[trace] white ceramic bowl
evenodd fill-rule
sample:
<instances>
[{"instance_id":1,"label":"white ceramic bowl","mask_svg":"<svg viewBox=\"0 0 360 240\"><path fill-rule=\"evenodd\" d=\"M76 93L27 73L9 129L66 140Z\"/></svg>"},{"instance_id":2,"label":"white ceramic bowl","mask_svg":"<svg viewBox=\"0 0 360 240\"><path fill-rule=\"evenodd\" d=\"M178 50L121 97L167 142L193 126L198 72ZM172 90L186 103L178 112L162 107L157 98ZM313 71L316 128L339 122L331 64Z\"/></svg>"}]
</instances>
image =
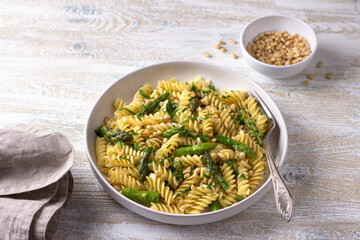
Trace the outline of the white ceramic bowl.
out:
<instances>
[{"instance_id":1,"label":"white ceramic bowl","mask_svg":"<svg viewBox=\"0 0 360 240\"><path fill-rule=\"evenodd\" d=\"M255 70L264 75L274 78L287 78L295 75L301 72L309 65L315 54L317 49L317 39L315 33L307 24L300 20L289 16L274 15L272 16L267 16L255 19L246 25L240 36L240 45L242 53L247 63ZM274 30L279 31L285 30L291 34L296 33L308 40L311 50L311 54L304 60L295 64L284 66L277 66L264 63L256 59L249 54L246 49L247 45L259 34L265 32Z\"/></svg>"},{"instance_id":2,"label":"white ceramic bowl","mask_svg":"<svg viewBox=\"0 0 360 240\"><path fill-rule=\"evenodd\" d=\"M92 170L98 180L103 187L114 199L125 207L134 212L148 218L165 223L186 225L203 224L218 221L232 216L239 213L253 204L258 200L268 191L271 186L271 179L268 171L265 175L265 180L256 192L242 201L229 207L213 212L191 215L180 215L165 213L153 210L135 202L123 196L109 184L97 166L95 154L95 140L96 136L95 131L103 122L105 116L113 117L113 104L117 97L121 97L127 102L131 101L135 92L146 82L156 87L158 80L167 80L174 77L181 81L187 81L199 75L206 79L211 79L214 85L218 89L239 89L248 90L252 89L256 91L272 111L277 122L277 127L272 135L270 142L271 148L277 165L281 165L284 161L287 150L288 142L288 138L286 126L283 118L278 108L268 94L255 83L239 74L228 69L218 66L210 64L194 62L168 62L154 65L137 70L123 77L110 86L101 96L95 104L89 116L85 129L85 139L87 156Z\"/></svg>"}]
</instances>

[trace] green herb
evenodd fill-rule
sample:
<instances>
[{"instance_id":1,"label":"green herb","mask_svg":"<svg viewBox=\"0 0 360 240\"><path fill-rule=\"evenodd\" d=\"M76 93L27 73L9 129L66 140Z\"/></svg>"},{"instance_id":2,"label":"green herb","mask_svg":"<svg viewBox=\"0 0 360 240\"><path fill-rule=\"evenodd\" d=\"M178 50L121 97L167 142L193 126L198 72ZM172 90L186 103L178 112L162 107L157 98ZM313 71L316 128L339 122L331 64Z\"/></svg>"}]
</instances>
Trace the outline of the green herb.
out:
<instances>
[{"instance_id":1,"label":"green herb","mask_svg":"<svg viewBox=\"0 0 360 240\"><path fill-rule=\"evenodd\" d=\"M175 115L178 110L178 104L177 104L174 102L168 101L166 104L166 112L174 119L176 115Z\"/></svg>"},{"instance_id":2,"label":"green herb","mask_svg":"<svg viewBox=\"0 0 360 240\"><path fill-rule=\"evenodd\" d=\"M208 187L210 189L212 189L212 182L209 182Z\"/></svg>"},{"instance_id":3,"label":"green herb","mask_svg":"<svg viewBox=\"0 0 360 240\"><path fill-rule=\"evenodd\" d=\"M130 161L130 159L126 157L123 157L122 155L121 159L125 160Z\"/></svg>"},{"instance_id":4,"label":"green herb","mask_svg":"<svg viewBox=\"0 0 360 240\"><path fill-rule=\"evenodd\" d=\"M132 128L130 131L130 134L134 136L138 136L138 132L137 134Z\"/></svg>"},{"instance_id":5,"label":"green herb","mask_svg":"<svg viewBox=\"0 0 360 240\"><path fill-rule=\"evenodd\" d=\"M150 96L146 95L142 89L139 90L140 95L148 99L151 99Z\"/></svg>"},{"instance_id":6,"label":"green herb","mask_svg":"<svg viewBox=\"0 0 360 240\"><path fill-rule=\"evenodd\" d=\"M183 162L179 161L177 162L173 165L172 165L169 167L171 171L176 178L177 180L185 178L184 177L182 169L182 163Z\"/></svg>"},{"instance_id":7,"label":"green herb","mask_svg":"<svg viewBox=\"0 0 360 240\"><path fill-rule=\"evenodd\" d=\"M192 91L196 92L196 88L193 81L192 85L191 90Z\"/></svg>"},{"instance_id":8,"label":"green herb","mask_svg":"<svg viewBox=\"0 0 360 240\"><path fill-rule=\"evenodd\" d=\"M199 120L206 120L210 118L210 114L207 114L203 117L205 118L199 118Z\"/></svg>"},{"instance_id":9,"label":"green herb","mask_svg":"<svg viewBox=\"0 0 360 240\"><path fill-rule=\"evenodd\" d=\"M204 173L204 177L208 179L212 179L211 178L209 175L205 174Z\"/></svg>"},{"instance_id":10,"label":"green herb","mask_svg":"<svg viewBox=\"0 0 360 240\"><path fill-rule=\"evenodd\" d=\"M210 89L214 91L216 91L215 87L213 86L209 86Z\"/></svg>"},{"instance_id":11,"label":"green herb","mask_svg":"<svg viewBox=\"0 0 360 240\"><path fill-rule=\"evenodd\" d=\"M238 116L237 116L236 120L240 122L241 124L245 124L244 111L244 109L241 109Z\"/></svg>"},{"instance_id":12,"label":"green herb","mask_svg":"<svg viewBox=\"0 0 360 240\"><path fill-rule=\"evenodd\" d=\"M187 118L192 120L193 121L197 121L197 117L194 117L190 115L191 116L186 116L183 118Z\"/></svg>"},{"instance_id":13,"label":"green herb","mask_svg":"<svg viewBox=\"0 0 360 240\"><path fill-rule=\"evenodd\" d=\"M118 111L125 110L129 112L130 114L135 115L136 113L124 107L121 108L116 111Z\"/></svg>"},{"instance_id":14,"label":"green herb","mask_svg":"<svg viewBox=\"0 0 360 240\"><path fill-rule=\"evenodd\" d=\"M244 174L243 172L239 177L239 181L242 177L245 181L247 179L245 175Z\"/></svg>"},{"instance_id":15,"label":"green herb","mask_svg":"<svg viewBox=\"0 0 360 240\"><path fill-rule=\"evenodd\" d=\"M227 160L225 161L228 166L232 166L235 160Z\"/></svg>"},{"instance_id":16,"label":"green herb","mask_svg":"<svg viewBox=\"0 0 360 240\"><path fill-rule=\"evenodd\" d=\"M134 146L134 150L137 151L139 150L139 143L137 141Z\"/></svg>"},{"instance_id":17,"label":"green herb","mask_svg":"<svg viewBox=\"0 0 360 240\"><path fill-rule=\"evenodd\" d=\"M187 120L185 120L181 122L180 121L180 125L184 124L189 122L188 118Z\"/></svg>"},{"instance_id":18,"label":"green herb","mask_svg":"<svg viewBox=\"0 0 360 240\"><path fill-rule=\"evenodd\" d=\"M163 87L161 87L163 90L171 92L175 90L170 90L172 89L168 90Z\"/></svg>"},{"instance_id":19,"label":"green herb","mask_svg":"<svg viewBox=\"0 0 360 240\"><path fill-rule=\"evenodd\" d=\"M188 107L184 107L186 108L182 109L181 113L182 113L188 109Z\"/></svg>"},{"instance_id":20,"label":"green herb","mask_svg":"<svg viewBox=\"0 0 360 240\"><path fill-rule=\"evenodd\" d=\"M205 97L206 96L212 91L210 90L206 91L202 89L201 91Z\"/></svg>"},{"instance_id":21,"label":"green herb","mask_svg":"<svg viewBox=\"0 0 360 240\"><path fill-rule=\"evenodd\" d=\"M237 200L238 202L243 200L245 198L238 196L236 196L235 198L236 202Z\"/></svg>"}]
</instances>

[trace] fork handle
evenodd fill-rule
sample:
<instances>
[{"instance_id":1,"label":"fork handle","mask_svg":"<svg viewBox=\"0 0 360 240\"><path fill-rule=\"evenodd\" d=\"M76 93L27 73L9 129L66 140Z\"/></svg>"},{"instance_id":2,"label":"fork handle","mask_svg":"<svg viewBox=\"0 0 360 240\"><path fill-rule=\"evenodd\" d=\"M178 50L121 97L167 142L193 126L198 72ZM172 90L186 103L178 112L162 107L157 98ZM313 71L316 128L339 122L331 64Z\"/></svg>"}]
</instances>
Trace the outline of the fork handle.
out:
<instances>
[{"instance_id":1,"label":"fork handle","mask_svg":"<svg viewBox=\"0 0 360 240\"><path fill-rule=\"evenodd\" d=\"M268 160L270 171L271 172L275 198L277 209L282 218L288 222L290 221L292 214L292 210L293 206L291 194L290 193L284 182L284 181L279 173L277 168L274 162L273 157L270 150L269 145L265 143L264 146L265 144L266 155L268 156Z\"/></svg>"}]
</instances>

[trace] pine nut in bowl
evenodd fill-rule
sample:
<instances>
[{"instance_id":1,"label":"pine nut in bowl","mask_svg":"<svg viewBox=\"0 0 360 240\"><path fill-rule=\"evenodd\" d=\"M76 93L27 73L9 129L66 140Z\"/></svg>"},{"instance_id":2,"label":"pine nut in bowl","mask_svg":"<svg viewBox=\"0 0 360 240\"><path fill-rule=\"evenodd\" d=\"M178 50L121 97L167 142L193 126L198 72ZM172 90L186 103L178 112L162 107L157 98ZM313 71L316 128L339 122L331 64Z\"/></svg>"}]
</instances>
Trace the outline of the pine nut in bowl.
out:
<instances>
[{"instance_id":1,"label":"pine nut in bowl","mask_svg":"<svg viewBox=\"0 0 360 240\"><path fill-rule=\"evenodd\" d=\"M255 19L246 25L240 36L240 42L241 50L246 62L256 71L271 78L286 78L294 76L302 71L309 65L315 54L317 49L317 39L315 33L307 24L300 20L293 17L277 15L272 15Z\"/></svg>"}]
</instances>

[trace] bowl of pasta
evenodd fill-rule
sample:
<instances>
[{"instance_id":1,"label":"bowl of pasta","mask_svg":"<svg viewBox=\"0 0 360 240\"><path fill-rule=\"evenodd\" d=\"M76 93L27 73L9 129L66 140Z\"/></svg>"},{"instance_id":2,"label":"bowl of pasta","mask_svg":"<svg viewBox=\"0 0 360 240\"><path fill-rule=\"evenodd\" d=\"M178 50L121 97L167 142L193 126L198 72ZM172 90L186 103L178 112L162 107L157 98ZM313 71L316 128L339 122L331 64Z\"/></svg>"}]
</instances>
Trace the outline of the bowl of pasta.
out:
<instances>
[{"instance_id":1,"label":"bowl of pasta","mask_svg":"<svg viewBox=\"0 0 360 240\"><path fill-rule=\"evenodd\" d=\"M276 105L267 93L254 82L235 72L222 67L205 63L180 61L157 64L133 72L123 77L110 86L100 97L90 113L85 129L86 152L92 171L105 190L119 203L130 210L145 217L165 223L186 225L201 224L219 221L239 213L259 200L271 187L271 180L263 147L263 140L268 130L267 117L262 111L257 101L247 91L253 90L260 96L272 113L277 125L269 140L269 144L277 166L281 166L285 159L288 143L287 129L283 118Z\"/></svg>"}]
</instances>

